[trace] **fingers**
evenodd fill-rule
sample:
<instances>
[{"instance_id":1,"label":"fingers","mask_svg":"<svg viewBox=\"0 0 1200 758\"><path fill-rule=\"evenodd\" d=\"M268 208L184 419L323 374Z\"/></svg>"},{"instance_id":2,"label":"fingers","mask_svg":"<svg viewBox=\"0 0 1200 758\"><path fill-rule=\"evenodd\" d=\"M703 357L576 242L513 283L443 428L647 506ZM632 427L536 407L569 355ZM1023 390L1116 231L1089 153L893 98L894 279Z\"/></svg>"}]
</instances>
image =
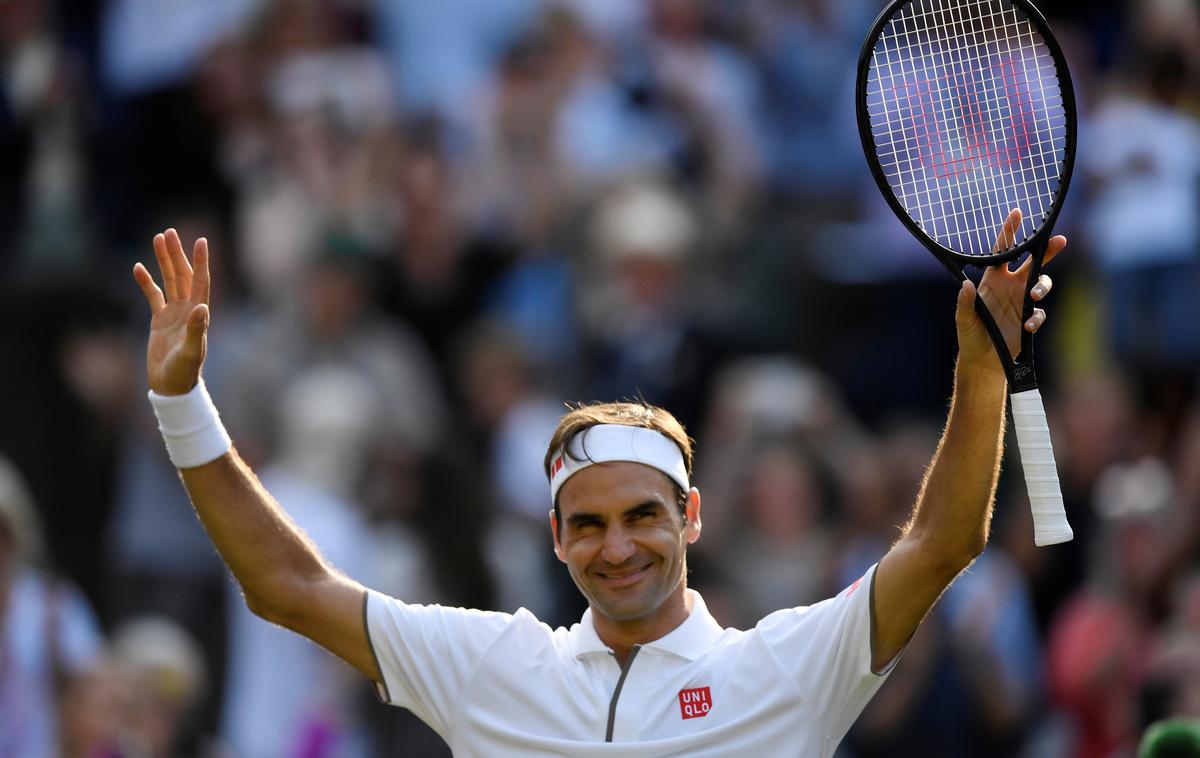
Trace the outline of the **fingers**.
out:
<instances>
[{"instance_id":1,"label":"fingers","mask_svg":"<svg viewBox=\"0 0 1200 758\"><path fill-rule=\"evenodd\" d=\"M1062 235L1057 235L1049 239L1043 261L1044 264L1050 261L1060 252L1064 249L1067 243L1067 238Z\"/></svg>"},{"instance_id":2,"label":"fingers","mask_svg":"<svg viewBox=\"0 0 1200 758\"><path fill-rule=\"evenodd\" d=\"M1002 226L993 250L994 252L999 253L1011 248L1015 243L1017 232L1021 226L1022 215L1019 209L1011 210Z\"/></svg>"},{"instance_id":3,"label":"fingers","mask_svg":"<svg viewBox=\"0 0 1200 758\"><path fill-rule=\"evenodd\" d=\"M191 295L191 289L193 276L192 268L185 255L181 241L176 230L172 228L165 231L165 240L170 259L174 270L176 294L180 299L188 299Z\"/></svg>"},{"instance_id":4,"label":"fingers","mask_svg":"<svg viewBox=\"0 0 1200 758\"><path fill-rule=\"evenodd\" d=\"M153 238L153 247L163 280L163 290L167 299L172 300L177 299L176 277L173 264L167 248L167 242L164 234L160 233Z\"/></svg>"},{"instance_id":5,"label":"fingers","mask_svg":"<svg viewBox=\"0 0 1200 758\"><path fill-rule=\"evenodd\" d=\"M192 294L193 299L206 304L210 303L210 292L211 282L209 270L209 258L207 242L206 238L201 237L196 240L193 253L194 275Z\"/></svg>"},{"instance_id":6,"label":"fingers","mask_svg":"<svg viewBox=\"0 0 1200 758\"><path fill-rule=\"evenodd\" d=\"M171 228L153 237L153 248L163 279L163 288L159 290L146 270L147 283L142 281L135 266L134 276L154 308L158 301L165 302L193 298L201 302L209 303L211 281L209 270L207 240L199 237L194 245L193 258L197 270L193 273L193 267L186 257L177 231ZM157 293L157 300L153 298L147 284Z\"/></svg>"},{"instance_id":7,"label":"fingers","mask_svg":"<svg viewBox=\"0 0 1200 758\"><path fill-rule=\"evenodd\" d=\"M1049 276L1044 274L1039 277L1037 282L1032 288L1030 292L1031 298L1039 301L1047 295L1053 286L1053 282ZM1036 332L1045 322L1047 317L1045 311L1040 308L1034 308L1033 313L1029 319L1024 323L1024 328L1031 333Z\"/></svg>"},{"instance_id":8,"label":"fingers","mask_svg":"<svg viewBox=\"0 0 1200 758\"><path fill-rule=\"evenodd\" d=\"M1042 274L1035 285L1031 289L1030 293L1033 300L1040 300L1046 296L1053 286L1053 282L1049 276Z\"/></svg>"},{"instance_id":9,"label":"fingers","mask_svg":"<svg viewBox=\"0 0 1200 758\"><path fill-rule=\"evenodd\" d=\"M1046 315L1045 311L1039 308L1035 308L1031 317L1025 322L1024 327L1026 330L1032 333L1037 331L1046 321Z\"/></svg>"},{"instance_id":10,"label":"fingers","mask_svg":"<svg viewBox=\"0 0 1200 758\"><path fill-rule=\"evenodd\" d=\"M1067 243L1066 237L1061 235L1056 235L1048 241L1045 253L1043 257L1043 265L1050 262L1056 255L1064 249ZM1031 264L1033 257L1031 254L1024 260L1015 273L1019 275L1024 275L1027 269Z\"/></svg>"},{"instance_id":11,"label":"fingers","mask_svg":"<svg viewBox=\"0 0 1200 758\"><path fill-rule=\"evenodd\" d=\"M152 276L142 263L138 262L133 269L133 277L141 289L151 309L152 315L165 307L165 300L163 292L155 283Z\"/></svg>"}]
</instances>

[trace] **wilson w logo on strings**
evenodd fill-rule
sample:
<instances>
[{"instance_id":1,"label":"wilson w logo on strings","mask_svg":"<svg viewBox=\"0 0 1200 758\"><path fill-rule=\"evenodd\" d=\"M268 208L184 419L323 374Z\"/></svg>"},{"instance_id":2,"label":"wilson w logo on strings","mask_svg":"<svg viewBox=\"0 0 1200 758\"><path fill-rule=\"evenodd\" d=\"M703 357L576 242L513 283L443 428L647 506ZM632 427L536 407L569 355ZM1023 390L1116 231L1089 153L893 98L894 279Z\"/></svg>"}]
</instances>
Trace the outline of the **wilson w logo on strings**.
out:
<instances>
[{"instance_id":1,"label":"wilson w logo on strings","mask_svg":"<svg viewBox=\"0 0 1200 758\"><path fill-rule=\"evenodd\" d=\"M905 137L914 148L907 151L939 178L949 178L985 165L995 170L1005 169L1021 161L1029 154L1031 144L1037 141L1033 103L1024 77L1015 60L1005 59L979 70L911 72L903 79L892 83L892 104L907 127Z\"/></svg>"}]
</instances>

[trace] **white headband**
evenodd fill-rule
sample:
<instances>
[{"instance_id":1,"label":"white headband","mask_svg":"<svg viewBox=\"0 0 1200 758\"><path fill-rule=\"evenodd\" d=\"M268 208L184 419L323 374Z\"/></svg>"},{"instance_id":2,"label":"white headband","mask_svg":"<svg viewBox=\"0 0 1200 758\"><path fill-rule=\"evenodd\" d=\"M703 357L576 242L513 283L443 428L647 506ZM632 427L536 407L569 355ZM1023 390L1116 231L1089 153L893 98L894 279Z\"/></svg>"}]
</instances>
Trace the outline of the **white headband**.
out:
<instances>
[{"instance_id":1,"label":"white headband","mask_svg":"<svg viewBox=\"0 0 1200 758\"><path fill-rule=\"evenodd\" d=\"M626 425L602 424L587 428L575 436L570 445L569 455L560 449L552 460L550 472L550 483L552 504L563 484L574 474L594 464L615 461L635 462L650 466L666 474L686 493L690 488L685 461L680 448L667 437L651 429Z\"/></svg>"}]
</instances>

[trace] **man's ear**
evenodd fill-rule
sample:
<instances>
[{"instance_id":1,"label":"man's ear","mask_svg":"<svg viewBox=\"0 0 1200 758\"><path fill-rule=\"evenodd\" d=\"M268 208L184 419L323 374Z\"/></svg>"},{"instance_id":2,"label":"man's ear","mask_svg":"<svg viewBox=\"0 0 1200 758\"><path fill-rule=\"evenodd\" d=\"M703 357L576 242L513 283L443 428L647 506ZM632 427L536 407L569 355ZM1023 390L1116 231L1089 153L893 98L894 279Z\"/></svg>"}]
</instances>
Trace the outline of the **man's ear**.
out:
<instances>
[{"instance_id":1,"label":"man's ear","mask_svg":"<svg viewBox=\"0 0 1200 758\"><path fill-rule=\"evenodd\" d=\"M553 539L554 551L557 557L561 562L566 563L565 553L560 543L557 516L554 510L549 511L550 526Z\"/></svg>"},{"instance_id":2,"label":"man's ear","mask_svg":"<svg viewBox=\"0 0 1200 758\"><path fill-rule=\"evenodd\" d=\"M689 544L695 542L699 539L702 527L701 516L701 499L700 494L697 488L693 487L689 490L685 512L687 520L686 530L687 540Z\"/></svg>"}]
</instances>

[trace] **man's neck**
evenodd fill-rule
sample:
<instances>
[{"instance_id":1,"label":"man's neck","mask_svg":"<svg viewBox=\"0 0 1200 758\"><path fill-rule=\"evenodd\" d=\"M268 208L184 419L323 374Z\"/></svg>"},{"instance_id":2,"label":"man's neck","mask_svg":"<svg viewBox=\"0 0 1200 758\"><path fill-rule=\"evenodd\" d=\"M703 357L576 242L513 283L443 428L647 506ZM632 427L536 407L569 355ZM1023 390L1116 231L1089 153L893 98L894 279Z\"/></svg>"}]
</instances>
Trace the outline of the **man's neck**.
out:
<instances>
[{"instance_id":1,"label":"man's neck","mask_svg":"<svg viewBox=\"0 0 1200 758\"><path fill-rule=\"evenodd\" d=\"M676 629L687 620L691 612L693 603L683 586L653 613L643 618L621 621L612 619L592 608L592 619L595 630L601 641L612 650L619 665L624 668L633 647L660 639Z\"/></svg>"}]
</instances>

